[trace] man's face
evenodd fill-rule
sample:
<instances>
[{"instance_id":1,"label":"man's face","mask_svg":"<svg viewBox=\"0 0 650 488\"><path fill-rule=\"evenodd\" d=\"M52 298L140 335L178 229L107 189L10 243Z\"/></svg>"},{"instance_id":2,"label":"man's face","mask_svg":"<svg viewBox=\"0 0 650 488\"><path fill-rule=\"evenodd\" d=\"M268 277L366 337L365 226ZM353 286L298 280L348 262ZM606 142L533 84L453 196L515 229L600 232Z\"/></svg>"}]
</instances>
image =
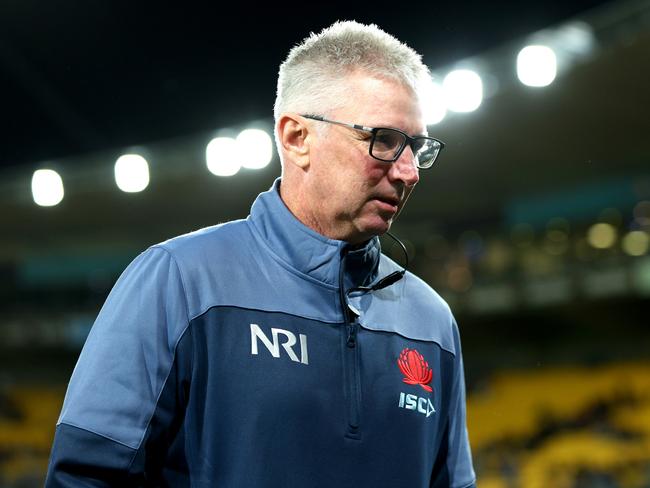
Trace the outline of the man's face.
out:
<instances>
[{"instance_id":1,"label":"man's face","mask_svg":"<svg viewBox=\"0 0 650 488\"><path fill-rule=\"evenodd\" d=\"M387 163L374 159L369 153L371 133L330 124L325 127L313 127L321 130L312 140L310 154L310 176L306 182L311 200L311 220L308 224L324 235L354 243L361 243L372 237L387 232L418 180L419 175L411 149L408 145L395 163ZM426 133L426 128L417 98L408 88L394 81L358 73L348 76L347 102L343 108L327 115L329 119L372 127L389 127L399 129L411 135ZM325 124L314 120L313 124Z\"/></svg>"}]
</instances>

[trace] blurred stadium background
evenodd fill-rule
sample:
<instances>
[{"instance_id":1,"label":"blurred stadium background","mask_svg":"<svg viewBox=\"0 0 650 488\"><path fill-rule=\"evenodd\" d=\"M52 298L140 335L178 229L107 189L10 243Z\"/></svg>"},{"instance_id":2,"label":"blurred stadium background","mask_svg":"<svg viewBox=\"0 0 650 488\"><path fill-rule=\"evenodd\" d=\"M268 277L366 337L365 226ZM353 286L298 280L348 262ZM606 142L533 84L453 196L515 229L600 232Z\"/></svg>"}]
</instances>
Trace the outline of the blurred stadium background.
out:
<instances>
[{"instance_id":1,"label":"blurred stadium background","mask_svg":"<svg viewBox=\"0 0 650 488\"><path fill-rule=\"evenodd\" d=\"M468 422L480 488L545 487L650 487L650 1L551 3L508 13L507 4L481 8L431 7L416 18L351 6L326 14L313 7L314 24L288 30L273 25L278 16L257 20L223 13L212 18L214 25L199 24L200 8L193 13L117 4L38 6L31 2L8 2L0 16L0 69L4 110L0 176L0 487L42 486L54 428L67 382L82 344L107 293L127 263L149 245L181 233L246 215L251 201L279 175L279 161L271 151L271 108L276 67L293 42L339 18L373 21L422 52L433 73L430 132L448 144L437 166L425 174L394 231L408 245L413 269L449 301L461 326L468 388ZM245 138L259 138L259 153L238 150ZM243 22L215 39L222 21L235 18ZM149 50L160 42L166 57L148 58ZM206 54L231 52L223 62ZM384 248L402 259L388 240ZM527 44L545 48L520 52Z\"/></svg>"}]
</instances>

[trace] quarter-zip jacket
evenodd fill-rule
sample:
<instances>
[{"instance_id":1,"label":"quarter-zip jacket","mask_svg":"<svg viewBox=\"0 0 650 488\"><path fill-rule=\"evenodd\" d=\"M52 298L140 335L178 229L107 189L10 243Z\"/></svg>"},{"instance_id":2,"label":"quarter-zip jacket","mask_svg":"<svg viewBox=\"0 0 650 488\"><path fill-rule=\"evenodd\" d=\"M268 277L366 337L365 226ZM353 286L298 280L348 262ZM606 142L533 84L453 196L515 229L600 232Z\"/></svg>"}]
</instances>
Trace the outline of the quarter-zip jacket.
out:
<instances>
[{"instance_id":1,"label":"quarter-zip jacket","mask_svg":"<svg viewBox=\"0 0 650 488\"><path fill-rule=\"evenodd\" d=\"M122 274L101 310L74 369L56 430L46 482L47 487L113 486L270 487L471 487L475 481L465 423L465 389L458 329L447 305L433 290L411 273L387 288L368 293L348 293L353 286L368 285L400 267L381 254L378 238L355 250L345 242L325 238L300 223L280 200L278 179L271 190L258 196L247 219L211 227L155 245L136 258Z\"/></svg>"}]
</instances>

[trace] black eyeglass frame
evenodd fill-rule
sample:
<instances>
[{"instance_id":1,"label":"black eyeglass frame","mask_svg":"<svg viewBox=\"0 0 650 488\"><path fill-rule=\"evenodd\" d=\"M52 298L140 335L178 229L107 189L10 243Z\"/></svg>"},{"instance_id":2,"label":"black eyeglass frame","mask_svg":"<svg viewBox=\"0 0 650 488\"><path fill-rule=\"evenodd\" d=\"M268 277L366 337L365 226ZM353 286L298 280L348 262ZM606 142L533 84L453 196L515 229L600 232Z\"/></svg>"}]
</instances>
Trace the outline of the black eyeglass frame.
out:
<instances>
[{"instance_id":1,"label":"black eyeglass frame","mask_svg":"<svg viewBox=\"0 0 650 488\"><path fill-rule=\"evenodd\" d=\"M438 139L427 136L419 136L413 137L406 133L398 129L390 127L369 127L357 124L349 123L327 119L322 116L310 114L301 114L301 116L309 119L338 125L366 132L370 132L372 136L369 148L369 155L375 159L384 162L392 163L398 160L407 145L413 150L413 144L419 140L429 140L439 144L440 146L436 154L432 159L430 164L426 166L421 166L418 160L417 168L422 169L428 169L432 167L437 159L440 153L445 146L444 142ZM376 135L381 130L388 130L398 132L404 136L404 141L396 151L393 159L385 159L375 156L372 152L376 139Z\"/></svg>"}]
</instances>

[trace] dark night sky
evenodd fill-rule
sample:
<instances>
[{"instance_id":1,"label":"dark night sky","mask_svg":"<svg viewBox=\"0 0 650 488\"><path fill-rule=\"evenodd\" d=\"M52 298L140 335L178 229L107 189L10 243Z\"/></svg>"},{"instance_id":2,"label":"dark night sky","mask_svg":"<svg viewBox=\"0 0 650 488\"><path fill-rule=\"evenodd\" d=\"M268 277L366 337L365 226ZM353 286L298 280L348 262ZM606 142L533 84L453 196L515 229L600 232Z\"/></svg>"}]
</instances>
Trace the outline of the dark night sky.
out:
<instances>
[{"instance_id":1,"label":"dark night sky","mask_svg":"<svg viewBox=\"0 0 650 488\"><path fill-rule=\"evenodd\" d=\"M5 0L0 6L0 109L1 115L0 166L27 164L108 148L132 145L271 117L277 67L290 48L311 31L317 31L338 19L353 19L377 24L421 52L431 69L470 56L556 23L606 2L594 0L527 2L352 2L279 2L256 4L243 2L227 6L216 3L160 3L88 0L80 1L38 2L34 0Z\"/></svg>"}]
</instances>

